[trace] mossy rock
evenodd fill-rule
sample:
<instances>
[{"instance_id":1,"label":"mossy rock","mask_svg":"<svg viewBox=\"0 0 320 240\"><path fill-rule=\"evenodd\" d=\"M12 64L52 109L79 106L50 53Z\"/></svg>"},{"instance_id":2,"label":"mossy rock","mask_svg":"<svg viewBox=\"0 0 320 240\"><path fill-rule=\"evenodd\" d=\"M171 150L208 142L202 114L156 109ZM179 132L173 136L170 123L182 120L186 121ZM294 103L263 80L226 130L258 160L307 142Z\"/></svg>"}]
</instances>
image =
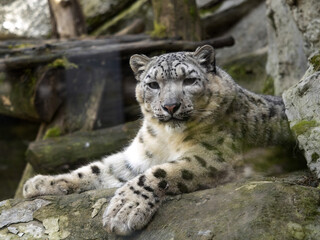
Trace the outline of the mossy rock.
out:
<instances>
[{"instance_id":1,"label":"mossy rock","mask_svg":"<svg viewBox=\"0 0 320 240\"><path fill-rule=\"evenodd\" d=\"M88 1L86 0L80 0L80 2L86 20L87 26L89 33L93 31L110 19L115 16L124 9L130 5L134 1L126 0L111 0L107 1L103 0L92 0Z\"/></svg>"},{"instance_id":2,"label":"mossy rock","mask_svg":"<svg viewBox=\"0 0 320 240\"><path fill-rule=\"evenodd\" d=\"M152 8L151 3L147 0L139 0L135 2L130 6L122 11L111 19L107 21L101 26L91 33L93 34L91 35L98 36L106 34L112 34L117 32L121 30L133 22L133 20L140 18L143 19L143 20L146 25L146 30L151 30L153 26L153 19Z\"/></svg>"},{"instance_id":3,"label":"mossy rock","mask_svg":"<svg viewBox=\"0 0 320 240\"><path fill-rule=\"evenodd\" d=\"M228 72L237 83L246 88L254 92L259 93L270 95L274 95L274 90L273 79L269 76L266 73L265 67L267 59L267 53L263 53L261 54L252 54L237 58L225 63L223 63L222 68Z\"/></svg>"},{"instance_id":4,"label":"mossy rock","mask_svg":"<svg viewBox=\"0 0 320 240\"><path fill-rule=\"evenodd\" d=\"M307 169L307 164L302 152L301 152L293 143L287 146L276 146L250 149L249 151L245 153L246 157L244 164L245 167L250 168L251 174L252 175L275 176L283 175L284 174L288 174L294 171L298 171L303 169Z\"/></svg>"},{"instance_id":5,"label":"mossy rock","mask_svg":"<svg viewBox=\"0 0 320 240\"><path fill-rule=\"evenodd\" d=\"M296 135L300 135L305 133L309 131L311 129L320 125L317 121L313 120L307 121L309 120L302 120L291 127L291 128L295 133Z\"/></svg>"},{"instance_id":6,"label":"mossy rock","mask_svg":"<svg viewBox=\"0 0 320 240\"><path fill-rule=\"evenodd\" d=\"M300 149L303 149L305 157L307 161L309 169L316 174L317 177L320 178L320 158L318 157L320 154L320 115L319 111L320 101L319 97L320 87L320 71L316 71L318 62L317 57L319 55L314 55L311 59L311 64L312 64L298 83L283 93L283 98L286 108L286 114L290 122L290 126L297 139Z\"/></svg>"},{"instance_id":7,"label":"mossy rock","mask_svg":"<svg viewBox=\"0 0 320 240\"><path fill-rule=\"evenodd\" d=\"M310 64L313 66L313 70L316 71L320 71L320 51L319 49L318 54L313 55L309 60Z\"/></svg>"},{"instance_id":8,"label":"mossy rock","mask_svg":"<svg viewBox=\"0 0 320 240\"><path fill-rule=\"evenodd\" d=\"M231 183L215 188L172 197L165 201L148 226L144 229L129 237L116 239L150 240L163 239L215 239L219 240L232 239L242 240L255 239L264 240L293 239L320 239L320 224L319 201L320 189L298 185L292 179L286 178L284 179L263 179L258 181L252 180ZM116 236L109 236L104 232L101 221L103 212L113 194L111 190L98 190L84 193L64 196L50 196L26 201L22 200L11 200L5 201L0 204L1 213L7 216L0 215L0 239L34 239L36 234L41 239L114 239ZM8 231L8 227L18 230L17 235ZM27 222L22 222L26 214L29 218ZM18 233L24 233L23 238L18 237ZM295 178L304 178L302 173ZM30 231L36 227L37 231Z\"/></svg>"}]
</instances>

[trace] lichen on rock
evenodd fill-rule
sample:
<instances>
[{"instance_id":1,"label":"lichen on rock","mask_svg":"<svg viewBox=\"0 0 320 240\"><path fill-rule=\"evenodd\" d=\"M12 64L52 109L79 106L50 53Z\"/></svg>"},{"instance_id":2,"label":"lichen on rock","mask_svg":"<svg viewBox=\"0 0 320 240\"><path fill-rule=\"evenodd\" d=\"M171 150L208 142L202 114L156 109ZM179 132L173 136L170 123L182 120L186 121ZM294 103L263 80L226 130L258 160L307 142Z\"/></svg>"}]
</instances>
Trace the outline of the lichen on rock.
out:
<instances>
[{"instance_id":1,"label":"lichen on rock","mask_svg":"<svg viewBox=\"0 0 320 240\"><path fill-rule=\"evenodd\" d=\"M15 223L28 222L33 220L33 213L42 207L47 205L51 202L46 200L40 199L36 199L31 201L26 201L19 203L11 208L7 210L2 210L0 216L0 228Z\"/></svg>"},{"instance_id":2,"label":"lichen on rock","mask_svg":"<svg viewBox=\"0 0 320 240\"><path fill-rule=\"evenodd\" d=\"M254 239L264 240L275 239L320 239L320 214L318 209L320 189L297 185L300 179L304 178L304 174L299 173L296 181L289 178L265 178L258 180L244 180L223 185L215 188L172 197L165 201L148 226L129 238L134 240L179 239L229 239L237 239L241 240ZM97 190L78 194L74 194L63 196L46 196L39 200L49 201L52 203L38 209L34 215L34 220L27 223L13 223L0 229L0 239L107 239L111 237L105 232L102 226L102 217L103 211L114 192L113 190ZM8 200L2 212L10 210L21 204L27 205L30 201L26 200ZM7 227L11 227L11 231L18 231L17 234L8 231ZM92 218L93 208L97 210ZM24 235L19 238L19 233Z\"/></svg>"},{"instance_id":3,"label":"lichen on rock","mask_svg":"<svg viewBox=\"0 0 320 240\"><path fill-rule=\"evenodd\" d=\"M68 70L71 69L78 69L78 66L75 64L71 62L64 56L65 57L55 59L53 62L48 64L48 68L63 68Z\"/></svg>"},{"instance_id":4,"label":"lichen on rock","mask_svg":"<svg viewBox=\"0 0 320 240\"><path fill-rule=\"evenodd\" d=\"M286 113L289 120L291 129L293 130L299 143L299 147L304 150L304 154L310 169L311 170L316 173L317 177L320 178L320 161L319 157L320 151L320 113L319 109L320 103L319 95L320 91L320 73L317 69L317 61L315 60L317 55L311 58L311 65L302 78L296 85L284 92L283 97L286 108Z\"/></svg>"}]
</instances>

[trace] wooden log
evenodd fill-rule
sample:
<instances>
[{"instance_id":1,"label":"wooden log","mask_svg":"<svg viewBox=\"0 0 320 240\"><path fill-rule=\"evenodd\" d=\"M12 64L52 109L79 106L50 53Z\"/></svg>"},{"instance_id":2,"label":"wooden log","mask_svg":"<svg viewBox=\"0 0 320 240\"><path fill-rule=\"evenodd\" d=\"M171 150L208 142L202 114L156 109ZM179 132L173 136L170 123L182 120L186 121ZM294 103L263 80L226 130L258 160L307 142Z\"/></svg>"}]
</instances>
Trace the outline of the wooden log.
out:
<instances>
[{"instance_id":1,"label":"wooden log","mask_svg":"<svg viewBox=\"0 0 320 240\"><path fill-rule=\"evenodd\" d=\"M145 24L142 19L138 18L139 19L134 20L131 24L116 33L115 32L115 36L121 36L131 34L137 34L142 33L145 29Z\"/></svg>"},{"instance_id":2,"label":"wooden log","mask_svg":"<svg viewBox=\"0 0 320 240\"><path fill-rule=\"evenodd\" d=\"M20 180L14 196L15 200L17 198L22 198L23 196L23 187L26 181L30 178L36 175L36 173L34 170L34 169L30 163L27 163L24 170ZM38 131L36 138L36 141L38 141L42 139L46 125L45 123L42 123L39 128Z\"/></svg>"},{"instance_id":3,"label":"wooden log","mask_svg":"<svg viewBox=\"0 0 320 240\"><path fill-rule=\"evenodd\" d=\"M169 52L176 51L194 51L196 47L206 44L212 45L215 48L220 48L234 45L234 39L230 36L226 37L216 38L199 41L187 41L171 39L155 40L147 39L140 41L129 42L125 41L125 37L117 37L112 39L100 40L89 40L85 41L59 43L59 42L49 44L45 43L39 46L28 49L28 54L22 53L26 50L21 49L14 52L6 58L0 60L0 69L16 69L35 66L45 63L51 62L65 55L68 59L72 57L76 58L83 57L94 57L97 55L105 56L107 54L119 53L122 57L127 56L128 58L131 54L140 53L147 54L156 51L165 51ZM39 49L46 49L46 51L39 53ZM144 36L139 38L144 39ZM20 52L20 56L16 56L19 54Z\"/></svg>"},{"instance_id":4,"label":"wooden log","mask_svg":"<svg viewBox=\"0 0 320 240\"><path fill-rule=\"evenodd\" d=\"M58 88L58 82L63 79L62 73L60 70L52 71L52 69L44 67L41 67L36 69L32 68L23 69L19 71L13 71L2 69L0 69L0 113L6 115L34 121L44 121L49 122L62 101L60 94L61 89Z\"/></svg>"},{"instance_id":5,"label":"wooden log","mask_svg":"<svg viewBox=\"0 0 320 240\"><path fill-rule=\"evenodd\" d=\"M61 38L70 38L80 36L86 33L86 26L84 16L80 5L77 0L48 0L51 16L51 20L53 29L53 33L56 37Z\"/></svg>"},{"instance_id":6,"label":"wooden log","mask_svg":"<svg viewBox=\"0 0 320 240\"><path fill-rule=\"evenodd\" d=\"M48 122L56 112L62 101L61 94L64 90L70 79L75 79L72 86L77 89L76 82L81 82L85 85L83 89L89 90L94 88L102 89L107 77L117 78L109 81L114 81L115 84L109 84L106 92L100 94L106 94L118 88L117 92L119 93L121 82L119 75L120 65L116 66L119 59L128 59L132 54L139 53L149 54L155 51L192 51L197 47L205 44L209 44L217 48L234 45L234 41L232 37L212 39L198 42L188 41L177 41L172 39L158 40L146 39L145 34L137 37L125 36L109 39L88 40L80 41L44 42L35 41L36 46L30 42L23 48L13 48L6 58L0 59L0 114L4 114L21 118ZM2 43L1 48L9 50L12 43ZM83 105L78 104L81 110ZM97 86L91 83L97 82ZM76 108L71 109L73 112Z\"/></svg>"},{"instance_id":7,"label":"wooden log","mask_svg":"<svg viewBox=\"0 0 320 240\"><path fill-rule=\"evenodd\" d=\"M26 154L27 161L30 162L36 171L42 173L54 173L68 170L87 162L115 152L126 146L129 141L134 137L140 125L139 122L126 123L126 124L110 128L93 131L79 131L60 137L56 137L41 141L36 141L30 144Z\"/></svg>"},{"instance_id":8,"label":"wooden log","mask_svg":"<svg viewBox=\"0 0 320 240\"><path fill-rule=\"evenodd\" d=\"M195 0L152 0L153 11L154 15L154 29L152 33L153 37L166 38L174 38L192 41L198 41L202 39L200 20Z\"/></svg>"},{"instance_id":9,"label":"wooden log","mask_svg":"<svg viewBox=\"0 0 320 240\"><path fill-rule=\"evenodd\" d=\"M70 62L64 57L56 60L48 65L53 70L59 70L63 71L63 82L61 82L63 95L64 100L51 122L46 124L42 124L35 143L40 143L44 139L50 139L50 137L59 136L79 130L86 131L106 125L113 125L121 123L123 120L122 112L121 85L119 79L119 70L116 59L111 57L111 55L85 59L84 58L70 59L75 62ZM26 180L39 171L35 171L32 166L28 164L22 177L18 188L15 197L21 197L22 187ZM65 158L64 164L68 164L68 158ZM39 168L35 167L36 170Z\"/></svg>"}]
</instances>

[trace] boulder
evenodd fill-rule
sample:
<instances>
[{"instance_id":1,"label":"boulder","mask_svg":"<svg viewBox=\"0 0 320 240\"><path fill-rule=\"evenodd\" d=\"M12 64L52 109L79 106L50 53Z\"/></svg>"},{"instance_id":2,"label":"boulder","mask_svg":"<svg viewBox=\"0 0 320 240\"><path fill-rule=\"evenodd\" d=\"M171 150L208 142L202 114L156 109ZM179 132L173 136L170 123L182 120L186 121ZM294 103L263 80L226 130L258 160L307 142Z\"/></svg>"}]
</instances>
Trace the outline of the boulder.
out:
<instances>
[{"instance_id":1,"label":"boulder","mask_svg":"<svg viewBox=\"0 0 320 240\"><path fill-rule=\"evenodd\" d=\"M107 33L113 33L119 31L124 28L136 19L142 19L149 31L152 28L153 20L151 4L145 0L134 1L126 0L93 0L91 1L79 0L84 14L88 29L89 34L98 29L100 29L98 32L102 34ZM24 37L39 38L46 38L50 36L52 28L50 18L50 14L47 0L16 0L12 1L0 1L0 38ZM100 27L103 26L103 32Z\"/></svg>"},{"instance_id":2,"label":"boulder","mask_svg":"<svg viewBox=\"0 0 320 240\"><path fill-rule=\"evenodd\" d=\"M129 0L89 0L91 1L83 0L79 0L80 3L82 7L82 9L86 19L88 30L90 32L102 24L116 15L133 2Z\"/></svg>"},{"instance_id":3,"label":"boulder","mask_svg":"<svg viewBox=\"0 0 320 240\"><path fill-rule=\"evenodd\" d=\"M277 1L267 0L267 13L268 19L267 24L269 48L268 54L267 71L274 79L275 87L275 94L279 95L284 91L299 81L307 69L307 59L311 53L318 49L320 45L320 18L319 14L320 8L320 1L316 0L307 0L297 1L281 0Z\"/></svg>"},{"instance_id":4,"label":"boulder","mask_svg":"<svg viewBox=\"0 0 320 240\"><path fill-rule=\"evenodd\" d=\"M260 0L226 0L221 3L209 9L204 9L200 10L200 16L202 20L202 24L204 31L205 36L213 37L220 35L229 29L253 9L264 1Z\"/></svg>"},{"instance_id":5,"label":"boulder","mask_svg":"<svg viewBox=\"0 0 320 240\"><path fill-rule=\"evenodd\" d=\"M262 3L253 9L244 17L240 20L232 27L228 30L224 32L223 36L227 36L229 35L233 36L235 40L235 44L231 47L217 50L217 56L216 54L218 64L229 62L236 58L243 57L240 55L250 54L258 50L267 46L267 39L266 18L265 14L266 8L265 3Z\"/></svg>"},{"instance_id":6,"label":"boulder","mask_svg":"<svg viewBox=\"0 0 320 240\"><path fill-rule=\"evenodd\" d=\"M213 7L222 2L224 0L196 0L196 4L199 9L208 9Z\"/></svg>"},{"instance_id":7,"label":"boulder","mask_svg":"<svg viewBox=\"0 0 320 240\"><path fill-rule=\"evenodd\" d=\"M320 178L320 111L319 113L320 100L319 96L320 90L320 53L316 54L310 58L311 65L300 81L294 86L283 93L283 97L286 108L286 113L290 122L290 126L295 134L299 144L299 146L303 151L309 167L311 171L315 172L318 178Z\"/></svg>"},{"instance_id":8,"label":"boulder","mask_svg":"<svg viewBox=\"0 0 320 240\"><path fill-rule=\"evenodd\" d=\"M98 36L106 34L112 34L120 31L125 28L137 19L142 19L145 24L146 31L149 31L153 29L153 13L152 9L151 2L147 0L136 0L133 4L119 12L117 15L107 20L100 26L92 32L93 35Z\"/></svg>"},{"instance_id":9,"label":"boulder","mask_svg":"<svg viewBox=\"0 0 320 240\"><path fill-rule=\"evenodd\" d=\"M221 65L224 70L230 74L233 79L240 85L256 93L261 93L263 94L274 95L273 79L267 75L265 68L267 57L267 48L263 48L258 50L253 53L240 55L238 58L232 58L228 61L222 56L225 62ZM218 49L217 52L224 51L223 49ZM231 47L231 49L235 47Z\"/></svg>"},{"instance_id":10,"label":"boulder","mask_svg":"<svg viewBox=\"0 0 320 240\"><path fill-rule=\"evenodd\" d=\"M0 38L7 38L15 36L26 37L31 37L35 38L46 37L50 34L51 28L49 8L46 0L15 0L11 1L4 1L0 2Z\"/></svg>"},{"instance_id":11,"label":"boulder","mask_svg":"<svg viewBox=\"0 0 320 240\"><path fill-rule=\"evenodd\" d=\"M143 239L147 240L166 239L215 239L219 240L232 239L244 240L251 239L267 240L272 239L320 239L320 214L318 209L320 189L296 184L303 178L301 174L295 177L282 179L273 179L249 180L231 183L211 189L199 191L169 198L158 211L149 225L143 230L126 239ZM92 191L64 196L49 196L27 200L7 200L0 202L0 239L6 239L88 239L114 239L114 235L109 237L102 227L102 214L113 194L113 189Z\"/></svg>"}]
</instances>

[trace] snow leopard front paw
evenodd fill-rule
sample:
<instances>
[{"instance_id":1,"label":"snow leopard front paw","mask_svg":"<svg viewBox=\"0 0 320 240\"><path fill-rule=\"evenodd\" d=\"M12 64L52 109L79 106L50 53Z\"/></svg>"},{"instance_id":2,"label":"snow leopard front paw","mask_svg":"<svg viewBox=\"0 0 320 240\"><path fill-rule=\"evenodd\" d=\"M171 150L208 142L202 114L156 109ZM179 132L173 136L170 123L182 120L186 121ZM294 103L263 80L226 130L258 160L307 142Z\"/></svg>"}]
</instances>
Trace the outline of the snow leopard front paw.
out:
<instances>
[{"instance_id":1,"label":"snow leopard front paw","mask_svg":"<svg viewBox=\"0 0 320 240\"><path fill-rule=\"evenodd\" d=\"M115 196L111 200L108 206L103 215L103 225L107 232L125 236L130 234L135 231L143 228L150 221L152 217L159 207L161 202L158 196L154 192L152 188L147 186L140 186L135 184L132 181L127 183L116 191Z\"/></svg>"},{"instance_id":2,"label":"snow leopard front paw","mask_svg":"<svg viewBox=\"0 0 320 240\"><path fill-rule=\"evenodd\" d=\"M26 182L23 187L23 195L25 198L29 198L44 195L61 195L68 194L70 191L70 182L64 179L57 179L53 176L51 176L37 175Z\"/></svg>"}]
</instances>

